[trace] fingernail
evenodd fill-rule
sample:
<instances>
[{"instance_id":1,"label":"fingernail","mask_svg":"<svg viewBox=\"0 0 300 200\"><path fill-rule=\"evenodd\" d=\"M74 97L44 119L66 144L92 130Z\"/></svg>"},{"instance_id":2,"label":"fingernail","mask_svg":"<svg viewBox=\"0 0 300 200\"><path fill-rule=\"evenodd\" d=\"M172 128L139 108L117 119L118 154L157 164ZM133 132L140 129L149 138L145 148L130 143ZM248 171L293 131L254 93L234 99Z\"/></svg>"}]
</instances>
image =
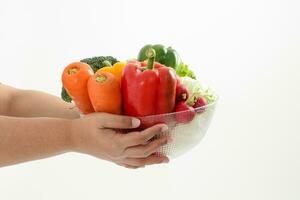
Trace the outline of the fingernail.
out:
<instances>
[{"instance_id":1,"label":"fingernail","mask_svg":"<svg viewBox=\"0 0 300 200\"><path fill-rule=\"evenodd\" d=\"M137 128L135 127L139 127L140 123L140 120L136 118L132 118L132 127Z\"/></svg>"},{"instance_id":2,"label":"fingernail","mask_svg":"<svg viewBox=\"0 0 300 200\"><path fill-rule=\"evenodd\" d=\"M166 132L164 131L168 130L168 126L167 125L163 125L161 128L161 132Z\"/></svg>"},{"instance_id":3,"label":"fingernail","mask_svg":"<svg viewBox=\"0 0 300 200\"><path fill-rule=\"evenodd\" d=\"M169 159L167 158L166 157L163 161L163 163L169 163Z\"/></svg>"}]
</instances>

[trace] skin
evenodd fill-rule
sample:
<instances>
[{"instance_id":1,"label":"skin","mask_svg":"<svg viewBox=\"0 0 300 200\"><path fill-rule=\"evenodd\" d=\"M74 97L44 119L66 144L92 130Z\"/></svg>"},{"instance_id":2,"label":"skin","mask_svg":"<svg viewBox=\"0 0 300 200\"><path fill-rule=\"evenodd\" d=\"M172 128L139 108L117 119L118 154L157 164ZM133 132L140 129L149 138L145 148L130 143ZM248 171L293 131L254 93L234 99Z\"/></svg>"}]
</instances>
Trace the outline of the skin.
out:
<instances>
[{"instance_id":1,"label":"skin","mask_svg":"<svg viewBox=\"0 0 300 200\"><path fill-rule=\"evenodd\" d=\"M164 156L159 157L154 155L158 148L170 142L171 138L168 136L153 140L152 138L158 134L167 130L167 126L163 124L159 124L140 132L134 131L124 134L115 130L130 129L138 127L140 123L138 119L126 116L116 115L105 113L93 113L80 118L78 112L69 104L64 102L57 97L41 92L29 90L21 90L1 84L0 85L0 167L48 157L68 152L77 152L87 154L109 161L113 162L121 166L134 169L148 165L170 162L168 158Z\"/></svg>"}]
</instances>

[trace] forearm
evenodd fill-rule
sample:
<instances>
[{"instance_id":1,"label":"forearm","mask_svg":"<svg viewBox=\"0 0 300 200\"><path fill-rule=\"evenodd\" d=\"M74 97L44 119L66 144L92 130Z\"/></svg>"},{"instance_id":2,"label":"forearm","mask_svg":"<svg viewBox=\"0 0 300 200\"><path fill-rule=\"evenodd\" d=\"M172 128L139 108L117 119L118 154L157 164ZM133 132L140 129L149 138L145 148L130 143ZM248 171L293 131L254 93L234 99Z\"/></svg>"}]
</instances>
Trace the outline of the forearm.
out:
<instances>
[{"instance_id":1,"label":"forearm","mask_svg":"<svg viewBox=\"0 0 300 200\"><path fill-rule=\"evenodd\" d=\"M0 116L0 167L2 166L14 164L31 160L39 159L59 154L66 152L70 150L72 146L72 141L71 132L69 131L70 127L71 120L66 119L46 118L20 118Z\"/></svg>"},{"instance_id":2,"label":"forearm","mask_svg":"<svg viewBox=\"0 0 300 200\"><path fill-rule=\"evenodd\" d=\"M55 96L43 92L28 90L21 90L15 94L12 99L10 104L9 115L19 117L47 117L64 118L73 119L79 117L79 113L73 108L74 106L70 104L65 102L59 98Z\"/></svg>"}]
</instances>

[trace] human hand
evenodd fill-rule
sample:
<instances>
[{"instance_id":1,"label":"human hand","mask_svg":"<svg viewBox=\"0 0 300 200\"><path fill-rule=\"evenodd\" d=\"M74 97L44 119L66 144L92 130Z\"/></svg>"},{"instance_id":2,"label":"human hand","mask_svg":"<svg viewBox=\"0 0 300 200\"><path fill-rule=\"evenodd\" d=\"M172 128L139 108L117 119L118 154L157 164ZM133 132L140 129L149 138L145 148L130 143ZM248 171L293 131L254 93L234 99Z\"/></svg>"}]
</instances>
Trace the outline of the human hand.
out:
<instances>
[{"instance_id":1,"label":"human hand","mask_svg":"<svg viewBox=\"0 0 300 200\"><path fill-rule=\"evenodd\" d=\"M153 137L167 130L169 128L164 124L158 124L142 131L135 131L124 134L117 131L114 129L127 129L136 128L140 125L140 121L136 118L105 113L92 113L82 118L73 120L71 122L71 131L70 129L72 145L71 146L72 150L83 153L89 154L115 163L128 168L138 168L153 164L166 163L170 160L165 156L157 156L153 153L157 152L160 147L171 141L169 134L158 139L153 139Z\"/></svg>"}]
</instances>

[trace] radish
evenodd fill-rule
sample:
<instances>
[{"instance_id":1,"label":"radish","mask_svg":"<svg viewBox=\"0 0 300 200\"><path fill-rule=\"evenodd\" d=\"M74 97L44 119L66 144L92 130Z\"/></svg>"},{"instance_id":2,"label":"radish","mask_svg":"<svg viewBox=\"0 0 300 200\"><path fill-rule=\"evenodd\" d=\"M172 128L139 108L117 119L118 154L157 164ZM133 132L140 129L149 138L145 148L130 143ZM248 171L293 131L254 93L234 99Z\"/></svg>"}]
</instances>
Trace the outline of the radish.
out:
<instances>
[{"instance_id":1,"label":"radish","mask_svg":"<svg viewBox=\"0 0 300 200\"><path fill-rule=\"evenodd\" d=\"M179 101L181 102L178 102L175 108L176 114L175 118L178 123L188 123L188 122L192 121L196 114L194 108L187 105L184 101Z\"/></svg>"},{"instance_id":2,"label":"radish","mask_svg":"<svg viewBox=\"0 0 300 200\"><path fill-rule=\"evenodd\" d=\"M207 105L207 100L203 97L199 97L196 101L194 105L192 106L195 108L202 107L206 105Z\"/></svg>"},{"instance_id":3,"label":"radish","mask_svg":"<svg viewBox=\"0 0 300 200\"><path fill-rule=\"evenodd\" d=\"M188 99L189 95L186 87L178 81L177 80L176 93L176 102L185 101Z\"/></svg>"}]
</instances>

